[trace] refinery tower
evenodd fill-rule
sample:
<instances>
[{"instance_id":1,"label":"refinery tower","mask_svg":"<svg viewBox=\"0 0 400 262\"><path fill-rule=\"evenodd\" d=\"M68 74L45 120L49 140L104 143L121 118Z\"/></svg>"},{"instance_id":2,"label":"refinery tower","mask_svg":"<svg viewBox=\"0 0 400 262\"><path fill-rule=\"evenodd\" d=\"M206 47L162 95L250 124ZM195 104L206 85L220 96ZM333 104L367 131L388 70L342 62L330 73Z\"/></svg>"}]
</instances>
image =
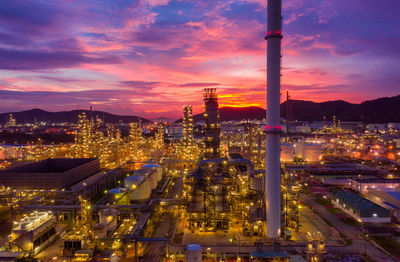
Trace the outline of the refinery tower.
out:
<instances>
[{"instance_id":1,"label":"refinery tower","mask_svg":"<svg viewBox=\"0 0 400 262\"><path fill-rule=\"evenodd\" d=\"M267 34L265 38L267 41L267 110L266 115L267 125L264 130L266 134L266 163L265 186L266 208L267 231L266 234L268 238L277 240L280 235L281 212L280 193L281 184L280 171L280 134L282 130L280 123L280 104L281 50L281 41L282 37L281 30L281 0L268 0L267 21Z\"/></svg>"},{"instance_id":2,"label":"refinery tower","mask_svg":"<svg viewBox=\"0 0 400 262\"><path fill-rule=\"evenodd\" d=\"M204 90L203 97L205 105L204 117L205 121L205 159L216 159L220 158L220 128L219 121L218 104L218 100L216 90L216 88L205 88Z\"/></svg>"}]
</instances>

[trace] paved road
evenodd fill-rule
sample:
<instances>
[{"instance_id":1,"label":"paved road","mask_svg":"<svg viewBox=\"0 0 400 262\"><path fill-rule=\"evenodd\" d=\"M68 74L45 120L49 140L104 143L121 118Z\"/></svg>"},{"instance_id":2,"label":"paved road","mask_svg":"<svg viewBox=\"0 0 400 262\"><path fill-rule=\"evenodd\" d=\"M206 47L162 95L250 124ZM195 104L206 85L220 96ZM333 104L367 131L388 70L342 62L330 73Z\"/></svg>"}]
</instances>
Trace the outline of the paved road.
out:
<instances>
[{"instance_id":1,"label":"paved road","mask_svg":"<svg viewBox=\"0 0 400 262\"><path fill-rule=\"evenodd\" d=\"M151 238L159 238L172 237L176 224L177 220L171 212L165 212L161 215L160 219L151 235ZM143 261L150 261L148 262L157 261L162 261L166 253L167 245L169 243L163 242L148 242L145 249L144 254ZM182 175L172 181L170 187L168 187L168 192L164 196L165 199L178 199L181 197L183 181Z\"/></svg>"},{"instance_id":2,"label":"paved road","mask_svg":"<svg viewBox=\"0 0 400 262\"><path fill-rule=\"evenodd\" d=\"M312 199L308 196L303 194L301 197L307 203L308 203L326 219L333 224L336 229L354 242L350 245L345 247L329 247L327 252L335 252L335 251L343 253L344 252L365 254L364 253L366 249L368 255L372 261L386 262L390 262L397 261L394 257L390 256L376 247L376 246L369 242L367 242L359 235L363 232L361 228L345 224L339 220L337 216L334 215L327 211L325 207L319 204Z\"/></svg>"},{"instance_id":3,"label":"paved road","mask_svg":"<svg viewBox=\"0 0 400 262\"><path fill-rule=\"evenodd\" d=\"M158 261L162 261L166 253L167 243L165 242L148 242L145 249L144 254L143 261L147 262ZM164 213L161 217L159 222L156 227L151 236L151 238L165 238L170 232L173 225L172 221L174 220L171 214L169 213Z\"/></svg>"}]
</instances>

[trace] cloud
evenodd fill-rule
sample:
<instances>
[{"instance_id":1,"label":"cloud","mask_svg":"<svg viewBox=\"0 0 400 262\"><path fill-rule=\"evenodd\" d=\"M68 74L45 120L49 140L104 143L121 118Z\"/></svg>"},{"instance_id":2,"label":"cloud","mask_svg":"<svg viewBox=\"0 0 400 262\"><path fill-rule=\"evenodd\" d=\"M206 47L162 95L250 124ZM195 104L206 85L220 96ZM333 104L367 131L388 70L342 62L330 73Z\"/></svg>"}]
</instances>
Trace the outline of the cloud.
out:
<instances>
[{"instance_id":1,"label":"cloud","mask_svg":"<svg viewBox=\"0 0 400 262\"><path fill-rule=\"evenodd\" d=\"M200 0L196 1L180 0L153 0L99 1L73 0L67 1L15 0L11 1L0 1L0 89L14 93L2 93L3 106L18 108L28 106L39 107L46 104L50 108L74 107L78 103L92 103L101 108L117 111L157 114L164 112L175 112L179 115L182 104L193 104L196 110L201 110L201 92L204 87L217 87L221 104L247 105L265 105L265 65L266 43L263 39L266 26L266 0ZM381 1L348 0L344 6L341 1L285 0L283 4L283 88L290 89L294 98L320 100L327 98L339 98L355 102L379 96L394 96L398 89L400 63L400 21L398 17L400 2L395 0Z\"/></svg>"},{"instance_id":2,"label":"cloud","mask_svg":"<svg viewBox=\"0 0 400 262\"><path fill-rule=\"evenodd\" d=\"M183 83L185 84L180 84L181 87L205 87L218 86L221 84L217 83Z\"/></svg>"},{"instance_id":3,"label":"cloud","mask_svg":"<svg viewBox=\"0 0 400 262\"><path fill-rule=\"evenodd\" d=\"M146 2L147 2L152 6L167 5L169 1L170 0L146 0Z\"/></svg>"},{"instance_id":4,"label":"cloud","mask_svg":"<svg viewBox=\"0 0 400 262\"><path fill-rule=\"evenodd\" d=\"M111 55L87 54L80 52L66 51L52 52L29 50L22 50L24 51L0 48L0 69L5 70L28 70L47 69L64 68L77 67L81 64L89 63L98 64L114 64L122 62L117 56Z\"/></svg>"},{"instance_id":5,"label":"cloud","mask_svg":"<svg viewBox=\"0 0 400 262\"><path fill-rule=\"evenodd\" d=\"M155 82L137 81L121 81L119 86L132 88L139 89L147 89L149 90L154 88L158 85L162 83L160 82Z\"/></svg>"}]
</instances>

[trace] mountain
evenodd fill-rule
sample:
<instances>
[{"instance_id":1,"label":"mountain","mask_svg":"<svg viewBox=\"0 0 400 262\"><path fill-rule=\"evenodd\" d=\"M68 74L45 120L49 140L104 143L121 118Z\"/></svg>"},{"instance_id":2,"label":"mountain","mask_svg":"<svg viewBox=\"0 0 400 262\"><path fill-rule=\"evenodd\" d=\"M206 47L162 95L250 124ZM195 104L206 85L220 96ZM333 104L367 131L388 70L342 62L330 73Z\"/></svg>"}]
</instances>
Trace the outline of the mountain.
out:
<instances>
[{"instance_id":1,"label":"mountain","mask_svg":"<svg viewBox=\"0 0 400 262\"><path fill-rule=\"evenodd\" d=\"M334 116L342 121L360 121L360 116L356 116L355 113L349 115L348 112L354 109L358 104L352 104L342 100L332 101L317 103L309 101L295 100L289 100L281 104L281 116L290 120L309 121L323 121L325 116L327 121L331 121Z\"/></svg>"},{"instance_id":2,"label":"mountain","mask_svg":"<svg viewBox=\"0 0 400 262\"><path fill-rule=\"evenodd\" d=\"M359 104L355 104L340 100L323 102L318 103L310 101L296 100L291 100L285 102L280 105L281 117L286 118L289 112L289 120L310 121L323 121L325 116L326 121L331 121L335 115L337 120L346 121L357 121L369 123L377 123L400 122L400 95L397 96L381 98L363 102ZM223 107L219 109L220 121L225 121L249 119L254 119L261 120L265 119L266 113L265 109L257 107L245 107L241 108L227 107ZM198 114L193 116L195 122L203 120L203 114ZM182 122L181 118L175 122Z\"/></svg>"},{"instance_id":3,"label":"mountain","mask_svg":"<svg viewBox=\"0 0 400 262\"><path fill-rule=\"evenodd\" d=\"M287 112L289 112L289 119L303 121L323 121L324 117L330 122L335 115L337 120L346 121L362 121L368 123L381 123L396 122L400 123L400 95L397 96L380 98L373 100L365 101L359 104L353 104L341 100L324 102L318 103L310 101L296 100L291 100L285 102L280 105L281 111L281 117L287 118ZM108 123L119 123L121 120L123 123L138 122L139 118L143 123L148 123L153 121L136 116L122 116L100 111L79 110L56 112L50 112L39 109L33 109L28 111L3 113L0 116L0 124L3 125L8 119L10 113L13 115L16 120L17 124L24 123L44 122L53 123L60 123L64 122L73 123L77 123L79 114L85 112L88 118L92 114L93 118L98 117ZM258 107L245 107L241 108L231 107L220 107L219 112L221 121L229 121L234 120L239 121L245 119L252 119L263 120L266 114L265 109ZM193 116L195 122L204 120L203 114L198 114ZM168 118L161 118L163 122ZM175 122L182 122L181 118Z\"/></svg>"},{"instance_id":4,"label":"mountain","mask_svg":"<svg viewBox=\"0 0 400 262\"><path fill-rule=\"evenodd\" d=\"M13 116L16 120L17 124L26 123L44 122L51 123L61 123L65 122L70 123L78 123L78 117L83 111L89 119L91 114L95 120L96 115L106 123L119 123L121 120L123 123L138 122L140 120L144 123L148 123L152 121L136 116L124 116L116 115L101 111L94 111L90 112L89 110L79 110L56 112L50 112L39 109L34 109L25 111L17 112L12 112L4 113L0 114L0 123L2 125L8 121L9 114L13 114Z\"/></svg>"},{"instance_id":5,"label":"mountain","mask_svg":"<svg viewBox=\"0 0 400 262\"><path fill-rule=\"evenodd\" d=\"M161 122L166 122L173 123L176 119L177 118L162 117L158 117L156 118L151 118L150 120L154 122L160 123Z\"/></svg>"},{"instance_id":6,"label":"mountain","mask_svg":"<svg viewBox=\"0 0 400 262\"><path fill-rule=\"evenodd\" d=\"M310 121L322 121L325 117L328 122L332 120L333 116L336 116L336 119L343 121L360 121L368 123L377 123L400 122L400 95L397 96L380 98L373 100L365 101L359 104L354 104L339 100L319 103L297 100L289 100L281 104L281 116L286 118L287 116L286 111L289 104L289 119L293 120Z\"/></svg>"}]
</instances>

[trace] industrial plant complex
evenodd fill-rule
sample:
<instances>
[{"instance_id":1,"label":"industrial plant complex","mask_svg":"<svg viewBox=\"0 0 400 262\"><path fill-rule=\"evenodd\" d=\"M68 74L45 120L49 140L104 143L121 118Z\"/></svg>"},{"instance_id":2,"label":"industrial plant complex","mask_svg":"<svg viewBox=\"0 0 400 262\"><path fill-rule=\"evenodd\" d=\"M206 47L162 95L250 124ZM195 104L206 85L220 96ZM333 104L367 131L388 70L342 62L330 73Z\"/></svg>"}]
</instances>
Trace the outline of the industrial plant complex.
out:
<instances>
[{"instance_id":1,"label":"industrial plant complex","mask_svg":"<svg viewBox=\"0 0 400 262\"><path fill-rule=\"evenodd\" d=\"M268 0L268 20L265 38L267 45L267 110L264 120L247 119L226 121L221 120L218 89L208 87L203 89L204 111L200 117L194 117L191 104L183 106L182 118L176 121L145 122L140 119L128 123L108 124L93 111L81 112L74 123L59 126L62 133L73 137L73 141L45 143L40 139L31 142L0 144L0 261L174 261L178 262L229 261L398 261L400 257L400 123L379 124L360 122L348 122L333 118L310 122L280 117L281 77L282 4L280 0ZM10 114L6 123L2 123L1 133L20 134L22 130L40 128L37 124L20 123ZM57 127L43 125L46 134Z\"/></svg>"},{"instance_id":2,"label":"industrial plant complex","mask_svg":"<svg viewBox=\"0 0 400 262\"><path fill-rule=\"evenodd\" d=\"M40 261L275 261L362 261L378 255L385 262L397 256L385 244L399 234L397 228L400 211L399 129L385 128L377 130L344 128L345 124L334 120L310 131L292 129L296 123L281 119L268 121L249 120L224 122L220 120L217 89L206 88L203 95L204 107L204 120L194 121L192 106L183 106L183 118L175 123L130 123L126 135L121 134L122 126L104 125L83 113L75 127L75 143L54 145L32 144L24 146L2 146L4 164L10 163L0 171L1 192L0 197L3 217L0 259L7 261L34 259ZM280 35L271 33L269 38L280 40Z\"/></svg>"}]
</instances>

